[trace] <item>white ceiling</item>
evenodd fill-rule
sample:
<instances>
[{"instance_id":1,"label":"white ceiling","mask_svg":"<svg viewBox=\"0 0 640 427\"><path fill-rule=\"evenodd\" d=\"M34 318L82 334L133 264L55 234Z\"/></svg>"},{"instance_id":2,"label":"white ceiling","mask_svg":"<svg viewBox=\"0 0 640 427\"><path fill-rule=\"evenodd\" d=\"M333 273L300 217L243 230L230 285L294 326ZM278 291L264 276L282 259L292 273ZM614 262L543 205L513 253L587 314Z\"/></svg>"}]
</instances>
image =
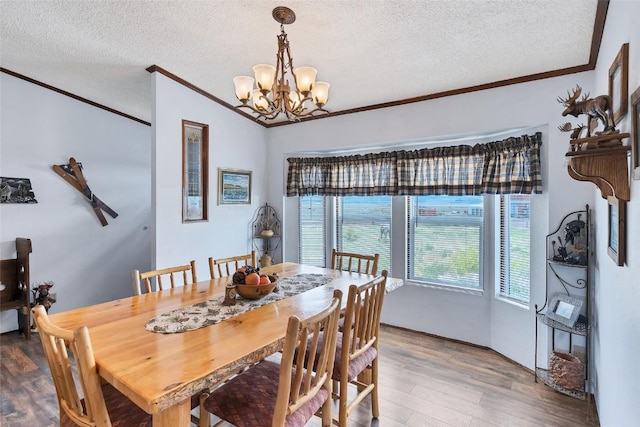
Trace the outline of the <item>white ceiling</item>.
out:
<instances>
[{"instance_id":1,"label":"white ceiling","mask_svg":"<svg viewBox=\"0 0 640 427\"><path fill-rule=\"evenodd\" d=\"M326 109L336 112L418 97L589 64L597 4L597 0L430 0L290 0L132 1L14 1L0 0L0 66L6 69L145 121L151 121L151 90L149 66L156 65L231 105L237 105L232 80L235 75L251 75L251 67L257 63L275 63L279 25L271 16L273 7L281 5L293 8L297 21L284 29L288 33L295 66L309 65L318 69L318 79L331 83L330 97Z\"/></svg>"}]
</instances>

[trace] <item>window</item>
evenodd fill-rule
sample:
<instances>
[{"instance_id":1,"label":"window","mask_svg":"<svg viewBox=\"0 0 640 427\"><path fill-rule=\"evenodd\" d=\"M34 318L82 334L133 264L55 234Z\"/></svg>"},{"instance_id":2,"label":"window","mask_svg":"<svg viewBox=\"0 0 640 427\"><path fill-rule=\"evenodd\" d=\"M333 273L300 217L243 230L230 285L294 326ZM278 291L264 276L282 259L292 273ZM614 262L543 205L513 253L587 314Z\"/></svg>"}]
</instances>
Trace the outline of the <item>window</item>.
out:
<instances>
[{"instance_id":1,"label":"window","mask_svg":"<svg viewBox=\"0 0 640 427\"><path fill-rule=\"evenodd\" d=\"M452 286L471 289L482 289L483 253L483 223L484 209L482 196L417 196L408 198L408 233L408 279L437 285Z\"/></svg>"},{"instance_id":2,"label":"window","mask_svg":"<svg viewBox=\"0 0 640 427\"><path fill-rule=\"evenodd\" d=\"M499 285L497 294L502 297L525 303L529 303L530 289L530 233L529 229L530 215L530 195L505 195L499 196L500 213L499 232L500 236L499 247L500 256L499 275Z\"/></svg>"},{"instance_id":3,"label":"window","mask_svg":"<svg viewBox=\"0 0 640 427\"><path fill-rule=\"evenodd\" d=\"M298 198L299 236L298 249L299 259L299 263L321 267L325 267L325 249L326 233L325 210L325 198L322 196L306 196Z\"/></svg>"},{"instance_id":4,"label":"window","mask_svg":"<svg viewBox=\"0 0 640 427\"><path fill-rule=\"evenodd\" d=\"M337 198L336 213L336 238L337 250L371 255L379 253L378 273L385 269L390 272L391 260L391 196L346 196Z\"/></svg>"}]
</instances>

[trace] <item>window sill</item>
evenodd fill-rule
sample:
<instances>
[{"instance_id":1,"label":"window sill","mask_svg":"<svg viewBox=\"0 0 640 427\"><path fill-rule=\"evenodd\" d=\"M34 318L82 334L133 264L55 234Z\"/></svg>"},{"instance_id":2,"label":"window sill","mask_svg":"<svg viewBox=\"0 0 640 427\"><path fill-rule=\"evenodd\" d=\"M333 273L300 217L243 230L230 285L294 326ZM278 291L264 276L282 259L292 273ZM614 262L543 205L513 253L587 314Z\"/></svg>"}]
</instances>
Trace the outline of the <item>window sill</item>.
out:
<instances>
[{"instance_id":1,"label":"window sill","mask_svg":"<svg viewBox=\"0 0 640 427\"><path fill-rule=\"evenodd\" d=\"M425 282L421 282L407 279L404 285L410 285L420 287L428 288L445 291L467 294L467 295L482 296L484 295L484 289L475 289L443 285L429 283Z\"/></svg>"},{"instance_id":2,"label":"window sill","mask_svg":"<svg viewBox=\"0 0 640 427\"><path fill-rule=\"evenodd\" d=\"M496 296L495 299L502 302L518 307L525 310L529 310L530 308L528 304L523 302L505 297L500 296Z\"/></svg>"}]
</instances>

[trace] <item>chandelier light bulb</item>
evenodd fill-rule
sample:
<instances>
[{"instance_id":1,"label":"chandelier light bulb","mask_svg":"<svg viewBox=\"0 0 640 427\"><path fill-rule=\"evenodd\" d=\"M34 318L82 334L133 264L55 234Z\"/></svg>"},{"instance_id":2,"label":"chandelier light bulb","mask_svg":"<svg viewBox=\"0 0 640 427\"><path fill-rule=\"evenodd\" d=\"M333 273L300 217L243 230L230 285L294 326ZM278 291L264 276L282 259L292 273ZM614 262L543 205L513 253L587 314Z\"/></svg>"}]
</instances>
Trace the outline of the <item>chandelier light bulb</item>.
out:
<instances>
[{"instance_id":1,"label":"chandelier light bulb","mask_svg":"<svg viewBox=\"0 0 640 427\"><path fill-rule=\"evenodd\" d=\"M309 93L312 87L315 82L317 71L315 68L305 66L296 68L293 72L295 76L298 91L305 95Z\"/></svg>"},{"instance_id":2,"label":"chandelier light bulb","mask_svg":"<svg viewBox=\"0 0 640 427\"><path fill-rule=\"evenodd\" d=\"M319 107L322 107L328 101L330 84L326 82L315 82L311 90L313 102Z\"/></svg>"},{"instance_id":3,"label":"chandelier light bulb","mask_svg":"<svg viewBox=\"0 0 640 427\"><path fill-rule=\"evenodd\" d=\"M268 108L269 104L267 98L262 93L259 89L254 89L252 95L252 100L254 108L258 110L265 110Z\"/></svg>"},{"instance_id":4,"label":"chandelier light bulb","mask_svg":"<svg viewBox=\"0 0 640 427\"><path fill-rule=\"evenodd\" d=\"M255 75L256 85L261 91L266 92L271 91L274 83L276 70L274 66L267 64L258 64L253 67L253 70Z\"/></svg>"},{"instance_id":5,"label":"chandelier light bulb","mask_svg":"<svg viewBox=\"0 0 640 427\"><path fill-rule=\"evenodd\" d=\"M304 97L298 92L290 92L289 95L290 104L291 108L292 111L296 111L302 104L303 106L303 101Z\"/></svg>"},{"instance_id":6,"label":"chandelier light bulb","mask_svg":"<svg viewBox=\"0 0 640 427\"><path fill-rule=\"evenodd\" d=\"M243 103L247 101L250 97L253 89L254 79L248 76L238 76L233 79L235 87L235 93L237 98Z\"/></svg>"}]
</instances>

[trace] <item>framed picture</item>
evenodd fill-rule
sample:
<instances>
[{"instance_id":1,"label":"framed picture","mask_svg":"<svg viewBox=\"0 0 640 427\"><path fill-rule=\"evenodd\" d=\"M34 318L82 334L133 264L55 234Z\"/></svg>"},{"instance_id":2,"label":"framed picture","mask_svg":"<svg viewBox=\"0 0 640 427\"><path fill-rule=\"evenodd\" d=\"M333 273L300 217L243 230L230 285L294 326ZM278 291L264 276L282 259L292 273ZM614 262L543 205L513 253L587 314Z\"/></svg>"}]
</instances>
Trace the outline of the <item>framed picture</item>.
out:
<instances>
[{"instance_id":1,"label":"framed picture","mask_svg":"<svg viewBox=\"0 0 640 427\"><path fill-rule=\"evenodd\" d=\"M252 171L248 171L233 169L225 169L219 168L218 185L218 205L228 205L251 204Z\"/></svg>"},{"instance_id":2,"label":"framed picture","mask_svg":"<svg viewBox=\"0 0 640 427\"><path fill-rule=\"evenodd\" d=\"M626 115L628 108L628 78L629 44L625 42L622 46L609 70L609 95L612 101L612 109L614 116L614 121L617 125L621 119Z\"/></svg>"},{"instance_id":3,"label":"framed picture","mask_svg":"<svg viewBox=\"0 0 640 427\"><path fill-rule=\"evenodd\" d=\"M618 266L624 265L625 259L625 215L626 205L625 201L620 200L614 197L608 197L608 254Z\"/></svg>"},{"instance_id":4,"label":"framed picture","mask_svg":"<svg viewBox=\"0 0 640 427\"><path fill-rule=\"evenodd\" d=\"M640 179L640 170L636 171L636 169L640 168L640 86L631 94L632 114L632 139L631 137L632 174L635 180Z\"/></svg>"},{"instance_id":5,"label":"framed picture","mask_svg":"<svg viewBox=\"0 0 640 427\"><path fill-rule=\"evenodd\" d=\"M207 214L208 202L208 125L184 120L182 122L182 152L183 156L182 171L182 223L198 221L206 221L208 218Z\"/></svg>"},{"instance_id":6,"label":"framed picture","mask_svg":"<svg viewBox=\"0 0 640 427\"><path fill-rule=\"evenodd\" d=\"M20 178L0 177L0 203L23 203L30 204L37 203L30 179L26 178Z\"/></svg>"},{"instance_id":7,"label":"framed picture","mask_svg":"<svg viewBox=\"0 0 640 427\"><path fill-rule=\"evenodd\" d=\"M551 298L546 315L549 318L568 327L573 328L578 318L583 302L581 299L574 298L562 293L556 293Z\"/></svg>"}]
</instances>

